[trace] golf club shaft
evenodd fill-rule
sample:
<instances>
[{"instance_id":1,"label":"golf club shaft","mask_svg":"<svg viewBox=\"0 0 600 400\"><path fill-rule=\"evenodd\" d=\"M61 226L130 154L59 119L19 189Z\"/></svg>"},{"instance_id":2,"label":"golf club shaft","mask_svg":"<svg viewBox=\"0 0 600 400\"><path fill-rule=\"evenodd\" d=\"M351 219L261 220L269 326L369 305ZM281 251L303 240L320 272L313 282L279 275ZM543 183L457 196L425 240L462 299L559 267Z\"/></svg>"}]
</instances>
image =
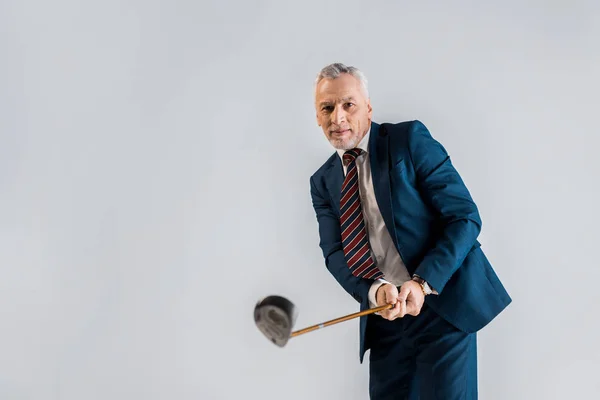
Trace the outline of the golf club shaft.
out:
<instances>
[{"instance_id":1,"label":"golf club shaft","mask_svg":"<svg viewBox=\"0 0 600 400\"><path fill-rule=\"evenodd\" d=\"M349 320L355 318L367 315L392 308L393 306L394 305L390 304L385 305L358 312L341 317L325 322L308 327L291 333L290 337L294 337L306 333L329 326L335 324Z\"/></svg>"}]
</instances>

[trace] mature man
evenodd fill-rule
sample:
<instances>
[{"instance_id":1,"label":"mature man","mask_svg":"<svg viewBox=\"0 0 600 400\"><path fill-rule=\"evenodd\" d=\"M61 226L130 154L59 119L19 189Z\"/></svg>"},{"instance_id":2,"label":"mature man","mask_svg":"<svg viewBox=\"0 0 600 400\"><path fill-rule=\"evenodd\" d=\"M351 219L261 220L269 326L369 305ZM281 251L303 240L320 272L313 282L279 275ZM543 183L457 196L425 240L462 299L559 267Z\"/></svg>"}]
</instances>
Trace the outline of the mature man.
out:
<instances>
[{"instance_id":1,"label":"mature man","mask_svg":"<svg viewBox=\"0 0 600 400\"><path fill-rule=\"evenodd\" d=\"M482 224L476 205L443 146L434 139L424 124L418 121L379 124L372 121L372 110L365 77L358 69L337 63L324 67L318 75L315 88L316 121L336 151L310 178L311 195L318 222L320 244L327 268L343 288L359 302L361 310L394 303L394 308L360 319L360 363L369 348L370 399L477 399L477 381L476 332L488 324L512 301L484 254L477 240Z\"/></svg>"}]
</instances>

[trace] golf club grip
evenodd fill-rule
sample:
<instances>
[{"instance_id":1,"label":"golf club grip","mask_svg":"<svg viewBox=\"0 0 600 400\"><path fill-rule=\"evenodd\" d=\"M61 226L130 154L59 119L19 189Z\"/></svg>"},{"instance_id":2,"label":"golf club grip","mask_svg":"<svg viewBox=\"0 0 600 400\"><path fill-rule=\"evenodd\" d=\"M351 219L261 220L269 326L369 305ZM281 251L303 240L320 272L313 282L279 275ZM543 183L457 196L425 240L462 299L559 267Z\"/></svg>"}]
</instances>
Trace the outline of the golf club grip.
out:
<instances>
[{"instance_id":1,"label":"golf club grip","mask_svg":"<svg viewBox=\"0 0 600 400\"><path fill-rule=\"evenodd\" d=\"M308 327L291 333L290 337L294 337L306 333L329 326L335 324L359 317L371 314L388 309L393 308L394 304L388 304L386 305L377 307L358 312L341 317L325 322Z\"/></svg>"}]
</instances>

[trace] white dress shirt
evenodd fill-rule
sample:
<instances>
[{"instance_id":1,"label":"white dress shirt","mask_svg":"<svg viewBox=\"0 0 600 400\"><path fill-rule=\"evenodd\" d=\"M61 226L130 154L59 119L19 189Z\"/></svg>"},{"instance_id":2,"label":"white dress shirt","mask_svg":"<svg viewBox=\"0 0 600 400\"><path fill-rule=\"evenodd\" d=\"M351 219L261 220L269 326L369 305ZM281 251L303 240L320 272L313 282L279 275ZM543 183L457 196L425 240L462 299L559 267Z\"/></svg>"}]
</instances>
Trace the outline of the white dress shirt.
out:
<instances>
[{"instance_id":1,"label":"white dress shirt","mask_svg":"<svg viewBox=\"0 0 600 400\"><path fill-rule=\"evenodd\" d=\"M378 288L385 283L391 283L399 287L405 282L412 279L386 227L375 197L368 148L370 130L356 147L364 151L356 160L358 176L359 192L365 225L371 249L371 253L376 264L383 274L385 279L378 279L371 286L368 296L371 308L376 307L376 300L375 295ZM341 157L345 177L347 169L343 162L343 156L346 150L337 149L337 153Z\"/></svg>"}]
</instances>

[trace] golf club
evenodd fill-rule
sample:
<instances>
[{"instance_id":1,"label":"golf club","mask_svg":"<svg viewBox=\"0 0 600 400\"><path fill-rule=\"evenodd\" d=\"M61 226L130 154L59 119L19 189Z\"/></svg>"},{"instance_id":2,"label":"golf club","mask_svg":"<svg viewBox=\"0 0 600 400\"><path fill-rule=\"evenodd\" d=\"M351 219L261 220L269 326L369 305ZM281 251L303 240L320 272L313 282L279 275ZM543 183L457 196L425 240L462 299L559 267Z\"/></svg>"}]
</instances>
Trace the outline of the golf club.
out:
<instances>
[{"instance_id":1,"label":"golf club","mask_svg":"<svg viewBox=\"0 0 600 400\"><path fill-rule=\"evenodd\" d=\"M315 325L310 326L300 330L292 331L297 315L296 307L293 303L284 297L276 295L272 295L259 300L256 305L254 311L254 316L255 322L260 331L272 342L280 347L284 347L290 338L342 322L388 309L393 308L392 303L382 306L354 313Z\"/></svg>"}]
</instances>

